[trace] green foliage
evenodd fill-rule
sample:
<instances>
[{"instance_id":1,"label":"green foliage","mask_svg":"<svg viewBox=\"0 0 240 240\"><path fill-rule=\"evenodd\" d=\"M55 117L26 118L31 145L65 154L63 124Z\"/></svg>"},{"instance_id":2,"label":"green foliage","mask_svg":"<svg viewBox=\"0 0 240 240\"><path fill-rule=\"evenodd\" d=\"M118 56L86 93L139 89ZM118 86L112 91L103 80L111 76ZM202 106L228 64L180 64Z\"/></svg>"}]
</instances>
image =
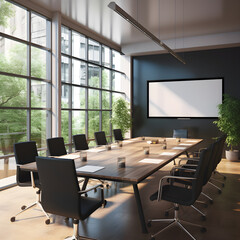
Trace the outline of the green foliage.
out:
<instances>
[{"instance_id":1,"label":"green foliage","mask_svg":"<svg viewBox=\"0 0 240 240\"><path fill-rule=\"evenodd\" d=\"M115 129L116 128L120 128L122 130L123 138L130 128L132 123L130 111L129 107L129 103L122 98L118 98L113 104L112 113L112 117L111 121Z\"/></svg>"},{"instance_id":2,"label":"green foliage","mask_svg":"<svg viewBox=\"0 0 240 240\"><path fill-rule=\"evenodd\" d=\"M219 111L219 115L218 120L214 122L222 132L226 134L227 136L226 140L227 146L231 146L231 151L235 145L236 147L240 142L240 99L238 99L228 95L224 95L224 98L223 103L218 105Z\"/></svg>"},{"instance_id":3,"label":"green foliage","mask_svg":"<svg viewBox=\"0 0 240 240\"><path fill-rule=\"evenodd\" d=\"M10 3L5 1L6 0L0 0L0 26L7 27L7 24L8 18L12 17L14 15L14 11L12 7L12 3L11 5Z\"/></svg>"}]
</instances>

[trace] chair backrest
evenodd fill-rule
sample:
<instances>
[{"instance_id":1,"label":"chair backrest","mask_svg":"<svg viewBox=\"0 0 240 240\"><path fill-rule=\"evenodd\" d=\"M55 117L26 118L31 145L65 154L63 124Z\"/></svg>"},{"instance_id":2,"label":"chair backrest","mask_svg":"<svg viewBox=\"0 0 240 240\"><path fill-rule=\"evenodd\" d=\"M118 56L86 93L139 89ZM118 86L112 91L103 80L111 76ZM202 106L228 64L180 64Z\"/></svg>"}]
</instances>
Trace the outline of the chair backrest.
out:
<instances>
[{"instance_id":1,"label":"chair backrest","mask_svg":"<svg viewBox=\"0 0 240 240\"><path fill-rule=\"evenodd\" d=\"M75 150L85 150L89 149L88 144L86 139L86 135L84 134L77 134L79 135L74 135L73 137L73 141L75 146Z\"/></svg>"},{"instance_id":2,"label":"chair backrest","mask_svg":"<svg viewBox=\"0 0 240 240\"><path fill-rule=\"evenodd\" d=\"M99 145L107 145L107 141L106 139L105 132L103 131L98 131L100 132L96 132L94 133L96 144Z\"/></svg>"},{"instance_id":3,"label":"chair backrest","mask_svg":"<svg viewBox=\"0 0 240 240\"><path fill-rule=\"evenodd\" d=\"M47 139L47 146L48 152L50 156L57 156L66 155L67 153L65 146L63 137L54 137L56 138L51 138Z\"/></svg>"},{"instance_id":4,"label":"chair backrest","mask_svg":"<svg viewBox=\"0 0 240 240\"><path fill-rule=\"evenodd\" d=\"M209 158L210 158L212 149L210 148L208 148L201 151L200 156L199 163L198 163L194 177L197 179L192 181L192 203L190 204L193 204L199 196L202 190L204 183L205 172L207 169Z\"/></svg>"},{"instance_id":5,"label":"chair backrest","mask_svg":"<svg viewBox=\"0 0 240 240\"><path fill-rule=\"evenodd\" d=\"M123 141L124 139L123 138L121 129L113 129L113 133L114 135L115 141Z\"/></svg>"},{"instance_id":6,"label":"chair backrest","mask_svg":"<svg viewBox=\"0 0 240 240\"><path fill-rule=\"evenodd\" d=\"M80 195L78 192L80 191L77 179L74 160L68 159L61 159L45 157L40 157L40 156L36 158L38 172L42 190L41 197L41 202L43 207L46 212L76 219L79 219L81 214L80 201Z\"/></svg>"},{"instance_id":7,"label":"chair backrest","mask_svg":"<svg viewBox=\"0 0 240 240\"><path fill-rule=\"evenodd\" d=\"M173 132L173 138L188 138L188 130L186 129L174 129Z\"/></svg>"},{"instance_id":8,"label":"chair backrest","mask_svg":"<svg viewBox=\"0 0 240 240\"><path fill-rule=\"evenodd\" d=\"M23 142L15 143L14 146L14 152L17 165L25 164L29 163L37 161L36 160L36 156L38 156L37 148L36 143L35 141L29 141L27 142ZM28 183L27 186L30 186L31 180L30 172L26 171L22 171L20 167L18 165L17 167L16 176L17 180L17 184L22 187L24 183ZM34 177L34 178L38 178L37 174L35 172Z\"/></svg>"}]
</instances>

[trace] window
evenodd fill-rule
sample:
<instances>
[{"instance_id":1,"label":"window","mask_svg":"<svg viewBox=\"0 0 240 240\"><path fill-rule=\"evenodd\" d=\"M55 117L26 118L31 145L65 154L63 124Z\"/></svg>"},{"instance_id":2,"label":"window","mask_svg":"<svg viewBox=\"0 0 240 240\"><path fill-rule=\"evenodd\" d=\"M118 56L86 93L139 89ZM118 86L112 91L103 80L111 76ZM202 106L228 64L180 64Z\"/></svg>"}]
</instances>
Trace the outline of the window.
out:
<instances>
[{"instance_id":1,"label":"window","mask_svg":"<svg viewBox=\"0 0 240 240\"><path fill-rule=\"evenodd\" d=\"M1 11L3 21L0 22L0 117L0 156L9 155L13 154L13 144L16 142L32 140L36 141L38 148L46 148L46 138L50 137L51 131L51 36L51 24L50 20L30 10L15 4L8 1L1 1L1 7L4 7L4 12ZM15 165L15 159L10 157L8 167ZM11 171L4 171L11 175L15 173ZM0 160L0 167L3 163L3 157Z\"/></svg>"},{"instance_id":2,"label":"window","mask_svg":"<svg viewBox=\"0 0 240 240\"><path fill-rule=\"evenodd\" d=\"M62 74L62 135L67 143L71 146L72 142L72 135L77 134L85 133L88 139L93 140L95 131L104 130L109 141L112 137L112 132L110 120L112 112L112 102L119 97L126 97L122 87L122 82L125 76L123 72L120 71L121 59L120 53L85 36L65 26L62 26L62 58L61 70ZM90 146L94 145L95 141L91 141Z\"/></svg>"}]
</instances>

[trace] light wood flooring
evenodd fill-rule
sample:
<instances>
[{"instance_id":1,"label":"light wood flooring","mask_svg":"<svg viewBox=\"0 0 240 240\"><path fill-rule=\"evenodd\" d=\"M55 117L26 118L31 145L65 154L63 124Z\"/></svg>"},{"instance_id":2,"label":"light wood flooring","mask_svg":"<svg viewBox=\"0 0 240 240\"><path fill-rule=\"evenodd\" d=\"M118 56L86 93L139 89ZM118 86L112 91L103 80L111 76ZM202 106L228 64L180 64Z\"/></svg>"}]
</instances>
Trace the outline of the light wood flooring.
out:
<instances>
[{"instance_id":1,"label":"light wood flooring","mask_svg":"<svg viewBox=\"0 0 240 240\"><path fill-rule=\"evenodd\" d=\"M206 233L201 233L198 228L192 227L186 227L196 239L203 240L236 240L240 239L240 162L230 162L223 159L218 168L227 178L221 195L215 188L208 185L204 187L204 192L208 194L214 199L214 203L206 208L198 204L195 205L204 212L207 212L207 221L202 221L199 214L189 207L184 207L180 209L179 217L188 221L204 225L208 228ZM148 234L142 234L132 187L131 185L123 184L113 184L111 188L105 191L105 195L108 203L105 209L99 209L87 219L80 223L80 233L85 236L101 240L145 240L150 239L150 233L155 233L166 225L165 224L153 223ZM28 239L39 240L59 240L72 235L72 222L66 223L63 217L59 216L51 215L51 225L44 225L45 218L38 206L18 216L16 222L10 222L10 218L19 211L22 205L26 205L35 201L35 190L28 187L24 188L14 187L0 192L0 240L11 240L15 239L24 240ZM164 214L164 210L171 206L171 203L165 202L150 202L149 196L156 191L159 180L163 175L167 175L171 166L166 166L139 185L142 202L146 220L150 218L165 218ZM191 239L183 231L176 226L165 231L155 239L174 240L186 240ZM219 176L215 176L220 180L223 179ZM200 200L205 200L202 196ZM169 217L173 216L171 212Z\"/></svg>"}]
</instances>

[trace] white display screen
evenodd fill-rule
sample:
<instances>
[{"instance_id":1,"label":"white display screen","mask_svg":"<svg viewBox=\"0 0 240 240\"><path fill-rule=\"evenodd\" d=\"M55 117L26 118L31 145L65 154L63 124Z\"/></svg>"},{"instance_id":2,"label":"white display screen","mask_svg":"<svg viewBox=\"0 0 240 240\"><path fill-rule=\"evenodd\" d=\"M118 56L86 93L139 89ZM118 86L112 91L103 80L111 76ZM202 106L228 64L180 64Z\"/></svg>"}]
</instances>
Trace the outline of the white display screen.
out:
<instances>
[{"instance_id":1,"label":"white display screen","mask_svg":"<svg viewBox=\"0 0 240 240\"><path fill-rule=\"evenodd\" d=\"M218 104L222 104L223 86L223 81L222 77L217 79L204 79L182 80L175 80L153 81L148 81L148 117L163 117L186 118L218 118Z\"/></svg>"}]
</instances>

